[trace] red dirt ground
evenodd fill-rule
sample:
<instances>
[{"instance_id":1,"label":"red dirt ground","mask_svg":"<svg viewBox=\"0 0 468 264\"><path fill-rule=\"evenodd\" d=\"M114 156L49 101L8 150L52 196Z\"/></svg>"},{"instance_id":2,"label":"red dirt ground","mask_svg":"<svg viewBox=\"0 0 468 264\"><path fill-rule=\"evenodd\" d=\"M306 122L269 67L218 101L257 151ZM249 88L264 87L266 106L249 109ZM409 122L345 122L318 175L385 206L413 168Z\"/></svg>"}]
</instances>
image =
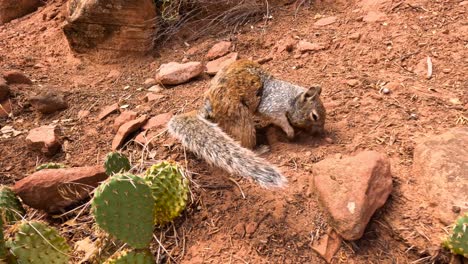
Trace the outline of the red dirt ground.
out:
<instances>
[{"instance_id":1,"label":"red dirt ground","mask_svg":"<svg viewBox=\"0 0 468 264\"><path fill-rule=\"evenodd\" d=\"M263 65L276 76L301 85L320 83L323 88L322 97L328 111L327 134L321 138L310 138L302 134L295 142L289 142L279 133L279 142L272 142L272 151L263 156L282 170L290 181L288 188L274 191L264 189L243 179L231 177L189 154L185 158L183 150L177 142L166 135L157 139L157 147L148 153L131 142L124 150L137 163L149 164L158 160L171 158L186 164L193 178L193 202L184 215L171 226L155 233L177 263L325 263L311 248L312 234L322 234L326 228L326 218L311 187L310 166L328 156L351 155L362 150L375 150L387 154L391 161L394 178L394 191L387 203L372 219L363 238L358 241L344 243L333 263L446 263L447 259L435 242L443 232L444 225L433 218L430 206L420 198L422 191L411 172L413 148L417 139L424 135L441 133L453 127L467 125L468 93L468 4L459 0L414 0L402 1L380 0L320 1L300 10L296 15L292 5L272 9L272 19L243 27L239 34L203 37L189 45L199 50L189 60L202 60L211 45L222 39L231 39L240 57L258 59L273 56L272 60ZM101 122L95 118L104 106L118 102L141 114L175 113L195 109L201 104L201 94L207 88L210 78L206 76L163 91L164 99L149 105L142 100L146 92L142 84L146 78L153 77L160 64L183 59L188 48L182 38L175 38L157 49L157 55L113 60L98 56L76 55L71 52L61 29L64 22L62 13L52 20L43 20L47 15L64 8L62 1L55 1L28 16L0 27L0 71L19 68L34 80L34 86L12 86L13 118L0 119L0 126L9 125L26 133L14 138L0 139L0 168L1 184L11 184L31 173L36 165L45 162L63 162L71 166L99 164L110 148L114 133L111 129L115 114ZM50 159L26 148L25 136L30 129L54 122L61 125L65 150ZM50 85L64 92L70 106L67 110L48 116L40 116L29 108L25 100L30 94L45 90ZM61 221L53 220L72 242L87 236L94 238L90 231L90 217L86 214L74 222L61 225ZM327 49L299 56L296 52L276 53L275 46L291 40L303 40L325 44ZM431 79L415 74L422 67L417 64L431 57L435 69ZM372 11L379 11L387 14L381 22L364 22L363 17ZM318 27L314 26L316 19L336 15L337 21L331 25ZM154 242L153 249L159 260L168 260L168 255ZM398 83L387 96L379 89L389 82ZM78 111L84 109L92 111L88 118L78 119ZM106 78L111 70L119 70L120 76L114 79ZM359 81L353 88L348 84L351 79ZM359 33L359 39L350 38L354 33ZM76 261L81 257L77 251Z\"/></svg>"}]
</instances>

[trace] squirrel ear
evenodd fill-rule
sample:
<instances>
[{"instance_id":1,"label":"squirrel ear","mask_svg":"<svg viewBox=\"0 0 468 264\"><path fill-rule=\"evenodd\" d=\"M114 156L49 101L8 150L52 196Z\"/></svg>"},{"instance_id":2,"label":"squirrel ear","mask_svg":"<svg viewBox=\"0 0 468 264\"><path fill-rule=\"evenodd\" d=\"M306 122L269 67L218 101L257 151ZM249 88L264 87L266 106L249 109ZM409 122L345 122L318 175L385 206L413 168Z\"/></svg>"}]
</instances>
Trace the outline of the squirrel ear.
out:
<instances>
[{"instance_id":1,"label":"squirrel ear","mask_svg":"<svg viewBox=\"0 0 468 264\"><path fill-rule=\"evenodd\" d=\"M320 96L321 92L321 87L317 85L316 86L312 86L307 90L309 91L304 92L301 96L302 101L306 100L306 99L310 100L314 100L316 97Z\"/></svg>"}]
</instances>

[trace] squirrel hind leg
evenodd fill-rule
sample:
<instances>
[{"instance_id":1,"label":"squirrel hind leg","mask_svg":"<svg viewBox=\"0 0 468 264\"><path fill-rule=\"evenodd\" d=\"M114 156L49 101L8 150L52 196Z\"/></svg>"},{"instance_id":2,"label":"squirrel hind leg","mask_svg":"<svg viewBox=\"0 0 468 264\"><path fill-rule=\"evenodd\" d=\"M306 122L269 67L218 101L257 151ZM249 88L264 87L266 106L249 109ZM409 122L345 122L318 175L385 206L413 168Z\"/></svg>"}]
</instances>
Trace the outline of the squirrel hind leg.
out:
<instances>
[{"instance_id":1,"label":"squirrel hind leg","mask_svg":"<svg viewBox=\"0 0 468 264\"><path fill-rule=\"evenodd\" d=\"M256 145L256 135L255 124L252 115L246 107L239 108L239 115L234 116L229 118L225 118L223 121L218 123L221 128L236 141L240 142L241 146L250 149L254 149Z\"/></svg>"}]
</instances>

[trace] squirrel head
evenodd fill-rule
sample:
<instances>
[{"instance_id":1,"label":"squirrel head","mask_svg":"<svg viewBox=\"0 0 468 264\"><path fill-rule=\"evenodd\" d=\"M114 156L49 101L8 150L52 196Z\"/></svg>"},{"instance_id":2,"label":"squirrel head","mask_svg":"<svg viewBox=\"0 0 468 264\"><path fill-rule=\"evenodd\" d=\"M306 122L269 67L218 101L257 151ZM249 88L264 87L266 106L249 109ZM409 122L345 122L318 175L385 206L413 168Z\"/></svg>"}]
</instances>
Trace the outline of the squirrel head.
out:
<instances>
[{"instance_id":1,"label":"squirrel head","mask_svg":"<svg viewBox=\"0 0 468 264\"><path fill-rule=\"evenodd\" d=\"M290 109L287 113L288 120L293 127L302 129L311 133L319 133L323 132L326 116L326 112L322 102L320 99L321 90L322 90L320 86L314 85L304 92L298 95L294 100Z\"/></svg>"}]
</instances>

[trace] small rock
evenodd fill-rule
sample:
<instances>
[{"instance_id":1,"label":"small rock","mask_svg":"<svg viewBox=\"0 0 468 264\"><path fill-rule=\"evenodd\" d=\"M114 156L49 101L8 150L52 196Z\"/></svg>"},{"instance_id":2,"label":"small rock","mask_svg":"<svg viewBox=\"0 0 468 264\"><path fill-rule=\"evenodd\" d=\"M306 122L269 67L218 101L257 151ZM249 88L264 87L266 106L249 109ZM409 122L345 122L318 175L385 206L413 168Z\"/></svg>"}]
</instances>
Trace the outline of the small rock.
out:
<instances>
[{"instance_id":1,"label":"small rock","mask_svg":"<svg viewBox=\"0 0 468 264\"><path fill-rule=\"evenodd\" d=\"M152 86L147 90L151 92L157 93L161 92L163 89L160 85L154 85Z\"/></svg>"},{"instance_id":2,"label":"small rock","mask_svg":"<svg viewBox=\"0 0 468 264\"><path fill-rule=\"evenodd\" d=\"M118 79L121 75L121 72L117 70L113 69L115 70L111 70L108 74L106 78L110 80L114 80Z\"/></svg>"},{"instance_id":3,"label":"small rock","mask_svg":"<svg viewBox=\"0 0 468 264\"><path fill-rule=\"evenodd\" d=\"M129 110L125 110L127 111L123 111L114 121L113 128L116 132L120 127L122 124L123 126L123 124L136 119L137 115L137 113L133 111Z\"/></svg>"},{"instance_id":4,"label":"small rock","mask_svg":"<svg viewBox=\"0 0 468 264\"><path fill-rule=\"evenodd\" d=\"M346 84L352 87L354 87L360 84L359 80L355 79L351 79L349 80L348 81L347 79Z\"/></svg>"},{"instance_id":5,"label":"small rock","mask_svg":"<svg viewBox=\"0 0 468 264\"><path fill-rule=\"evenodd\" d=\"M427 58L424 58L420 60L416 66L413 71L414 73L421 77L425 77L427 76L428 68L427 62Z\"/></svg>"},{"instance_id":6,"label":"small rock","mask_svg":"<svg viewBox=\"0 0 468 264\"><path fill-rule=\"evenodd\" d=\"M66 109L68 105L65 100L63 95L57 92L52 91L48 91L48 92L37 95L29 98L29 101L34 108L41 113L46 114L54 113L54 112Z\"/></svg>"},{"instance_id":7,"label":"small rock","mask_svg":"<svg viewBox=\"0 0 468 264\"><path fill-rule=\"evenodd\" d=\"M153 78L147 78L144 82L143 84L145 88L151 87L157 85L157 83L155 79Z\"/></svg>"},{"instance_id":8,"label":"small rock","mask_svg":"<svg viewBox=\"0 0 468 264\"><path fill-rule=\"evenodd\" d=\"M176 62L172 62L161 65L157 74L156 75L156 80L161 83L167 85L175 85L179 84L184 83L197 76L201 74L204 70L204 66L199 62L190 62L181 64Z\"/></svg>"},{"instance_id":9,"label":"small rock","mask_svg":"<svg viewBox=\"0 0 468 264\"><path fill-rule=\"evenodd\" d=\"M90 112L89 110L80 110L78 113L78 118L81 119L85 118L85 117L89 116Z\"/></svg>"},{"instance_id":10,"label":"small rock","mask_svg":"<svg viewBox=\"0 0 468 264\"><path fill-rule=\"evenodd\" d=\"M245 232L245 227L244 223L240 222L233 228L234 233L235 233L241 237L241 238L245 236L246 230Z\"/></svg>"},{"instance_id":11,"label":"small rock","mask_svg":"<svg viewBox=\"0 0 468 264\"><path fill-rule=\"evenodd\" d=\"M234 52L222 57L215 60L211 61L206 64L206 70L207 74L211 75L215 75L218 71L236 61L238 57L238 53Z\"/></svg>"},{"instance_id":12,"label":"small rock","mask_svg":"<svg viewBox=\"0 0 468 264\"><path fill-rule=\"evenodd\" d=\"M378 208L382 207L385 203L392 190L392 178L390 170L390 164L387 158L383 155L374 151L365 151L351 157L344 157L340 159L332 158L328 158L315 164L312 169L314 186L316 189L321 203L329 213L331 218L329 224L346 240L357 240L362 236L367 225L371 217Z\"/></svg>"},{"instance_id":13,"label":"small rock","mask_svg":"<svg viewBox=\"0 0 468 264\"><path fill-rule=\"evenodd\" d=\"M337 21L337 17L333 16L329 16L331 17L322 18L315 22L314 25L317 26L325 26L335 23Z\"/></svg>"},{"instance_id":14,"label":"small rock","mask_svg":"<svg viewBox=\"0 0 468 264\"><path fill-rule=\"evenodd\" d=\"M250 222L246 225L245 229L247 236L251 237L255 232L257 229L257 223L255 222Z\"/></svg>"},{"instance_id":15,"label":"small rock","mask_svg":"<svg viewBox=\"0 0 468 264\"><path fill-rule=\"evenodd\" d=\"M441 71L446 74L447 74L451 72L451 69L447 68L445 68Z\"/></svg>"},{"instance_id":16,"label":"small rock","mask_svg":"<svg viewBox=\"0 0 468 264\"><path fill-rule=\"evenodd\" d=\"M381 90L383 94L389 94L390 93L390 89L386 88L388 87L383 87Z\"/></svg>"},{"instance_id":17,"label":"small rock","mask_svg":"<svg viewBox=\"0 0 468 264\"><path fill-rule=\"evenodd\" d=\"M150 102L157 101L165 97L164 95L152 93L150 92L145 95L145 100L146 102Z\"/></svg>"},{"instance_id":18,"label":"small rock","mask_svg":"<svg viewBox=\"0 0 468 264\"><path fill-rule=\"evenodd\" d=\"M173 116L172 113L164 113L155 116L149 119L146 124L141 128L144 130L157 129L166 127L166 125L172 117Z\"/></svg>"},{"instance_id":19,"label":"small rock","mask_svg":"<svg viewBox=\"0 0 468 264\"><path fill-rule=\"evenodd\" d=\"M32 83L32 81L23 73L17 70L12 70L4 73L4 76L3 76L7 83L8 84L27 84L31 85Z\"/></svg>"},{"instance_id":20,"label":"small rock","mask_svg":"<svg viewBox=\"0 0 468 264\"><path fill-rule=\"evenodd\" d=\"M10 93L9 85L8 87L6 80L1 77L0 78L0 101L6 100Z\"/></svg>"},{"instance_id":21,"label":"small rock","mask_svg":"<svg viewBox=\"0 0 468 264\"><path fill-rule=\"evenodd\" d=\"M139 118L135 120L130 121L126 123L121 126L120 127L116 135L113 140L112 145L112 150L117 150L117 149L125 140L128 135L136 131L144 125L147 120L147 119L146 115L144 115Z\"/></svg>"},{"instance_id":22,"label":"small rock","mask_svg":"<svg viewBox=\"0 0 468 264\"><path fill-rule=\"evenodd\" d=\"M312 249L318 253L327 263L331 263L331 260L341 247L342 239L332 228L329 228L327 232L328 233L321 237L320 236L320 240L315 240L313 244L312 245Z\"/></svg>"},{"instance_id":23,"label":"small rock","mask_svg":"<svg viewBox=\"0 0 468 264\"><path fill-rule=\"evenodd\" d=\"M363 17L363 21L366 22L376 22L381 21L386 18L386 14L378 11L371 11Z\"/></svg>"},{"instance_id":24,"label":"small rock","mask_svg":"<svg viewBox=\"0 0 468 264\"><path fill-rule=\"evenodd\" d=\"M105 107L100 113L98 116L98 119L101 120L105 118L114 112L118 111L119 110L119 106L118 103L116 103Z\"/></svg>"},{"instance_id":25,"label":"small rock","mask_svg":"<svg viewBox=\"0 0 468 264\"><path fill-rule=\"evenodd\" d=\"M59 151L61 145L58 139L58 135L59 131L58 127L50 125L45 125L47 126L42 126L31 130L26 138L27 143L30 148L36 151L39 151L49 156L53 155Z\"/></svg>"},{"instance_id":26,"label":"small rock","mask_svg":"<svg viewBox=\"0 0 468 264\"><path fill-rule=\"evenodd\" d=\"M163 130L157 131L149 131L145 130L140 133L135 137L134 141L139 144L146 147L150 150L154 148L154 140L157 136L163 132Z\"/></svg>"},{"instance_id":27,"label":"small rock","mask_svg":"<svg viewBox=\"0 0 468 264\"><path fill-rule=\"evenodd\" d=\"M227 54L229 52L232 43L228 41L222 41L212 46L212 47L208 52L205 59L210 60L216 59Z\"/></svg>"},{"instance_id":28,"label":"small rock","mask_svg":"<svg viewBox=\"0 0 468 264\"><path fill-rule=\"evenodd\" d=\"M272 58L274 57L269 56L267 57L261 58L255 61L259 64L264 64L274 59Z\"/></svg>"},{"instance_id":29,"label":"small rock","mask_svg":"<svg viewBox=\"0 0 468 264\"><path fill-rule=\"evenodd\" d=\"M34 209L44 210L49 213L53 213L62 212L70 206L78 203L89 197L92 190L108 177L102 165L91 167L82 167L55 169L45 169L34 173L19 181L14 185L13 190L22 200L26 204Z\"/></svg>"},{"instance_id":30,"label":"small rock","mask_svg":"<svg viewBox=\"0 0 468 264\"><path fill-rule=\"evenodd\" d=\"M424 194L428 200L434 207L435 214L441 222L447 225L452 224L458 215L452 211L452 207L468 208L468 147L468 128L464 127L452 129L441 135L429 136L420 140L414 149L413 176L418 181L420 190L424 190Z\"/></svg>"},{"instance_id":31,"label":"small rock","mask_svg":"<svg viewBox=\"0 0 468 264\"><path fill-rule=\"evenodd\" d=\"M12 106L10 100L3 100L5 101L0 102L0 118L2 118L9 117L12 112Z\"/></svg>"},{"instance_id":32,"label":"small rock","mask_svg":"<svg viewBox=\"0 0 468 264\"><path fill-rule=\"evenodd\" d=\"M296 44L296 40L288 38L289 39L284 40L280 40L279 43L277 43L276 47L276 51L277 53L281 53L285 51L290 52L292 52L293 51Z\"/></svg>"},{"instance_id":33,"label":"small rock","mask_svg":"<svg viewBox=\"0 0 468 264\"><path fill-rule=\"evenodd\" d=\"M348 36L349 39L354 40L359 40L361 38L361 34L357 32L355 33L354 33Z\"/></svg>"},{"instance_id":34,"label":"small rock","mask_svg":"<svg viewBox=\"0 0 468 264\"><path fill-rule=\"evenodd\" d=\"M401 84L397 82L391 81L393 82L390 82L386 84L385 84L384 88L386 88L390 90L391 91L396 91L402 88L403 87L402 84Z\"/></svg>"},{"instance_id":35,"label":"small rock","mask_svg":"<svg viewBox=\"0 0 468 264\"><path fill-rule=\"evenodd\" d=\"M325 49L325 46L321 44L316 43L312 43L305 41L299 41L298 46L299 51L303 53L309 51L317 51Z\"/></svg>"}]
</instances>

